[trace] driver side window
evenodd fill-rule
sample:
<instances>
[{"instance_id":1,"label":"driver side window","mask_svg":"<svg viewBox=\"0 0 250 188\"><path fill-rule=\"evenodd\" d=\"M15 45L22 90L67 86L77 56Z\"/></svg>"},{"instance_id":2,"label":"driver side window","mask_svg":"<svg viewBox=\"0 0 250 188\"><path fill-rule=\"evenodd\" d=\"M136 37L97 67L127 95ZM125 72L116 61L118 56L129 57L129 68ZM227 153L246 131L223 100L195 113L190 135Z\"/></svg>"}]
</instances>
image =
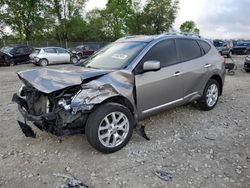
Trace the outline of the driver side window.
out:
<instances>
[{"instance_id":1,"label":"driver side window","mask_svg":"<svg viewBox=\"0 0 250 188\"><path fill-rule=\"evenodd\" d=\"M137 68L142 69L143 62L150 61L158 61L161 63L161 67L164 67L178 63L179 60L174 39L166 39L168 40L161 41L152 47L142 59L139 64L139 67ZM137 71L141 72L139 70Z\"/></svg>"}]
</instances>

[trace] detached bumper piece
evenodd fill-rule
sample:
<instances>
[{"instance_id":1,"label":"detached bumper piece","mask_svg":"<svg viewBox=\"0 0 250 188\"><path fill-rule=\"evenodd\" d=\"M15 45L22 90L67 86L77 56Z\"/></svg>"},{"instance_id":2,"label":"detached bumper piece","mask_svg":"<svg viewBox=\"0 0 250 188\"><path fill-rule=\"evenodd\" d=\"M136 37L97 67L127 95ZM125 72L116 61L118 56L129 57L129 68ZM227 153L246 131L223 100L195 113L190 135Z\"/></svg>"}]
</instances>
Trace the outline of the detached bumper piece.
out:
<instances>
[{"instance_id":1,"label":"detached bumper piece","mask_svg":"<svg viewBox=\"0 0 250 188\"><path fill-rule=\"evenodd\" d=\"M30 126L25 123L23 123L19 121L17 121L22 131L26 137L36 138L36 135Z\"/></svg>"}]
</instances>

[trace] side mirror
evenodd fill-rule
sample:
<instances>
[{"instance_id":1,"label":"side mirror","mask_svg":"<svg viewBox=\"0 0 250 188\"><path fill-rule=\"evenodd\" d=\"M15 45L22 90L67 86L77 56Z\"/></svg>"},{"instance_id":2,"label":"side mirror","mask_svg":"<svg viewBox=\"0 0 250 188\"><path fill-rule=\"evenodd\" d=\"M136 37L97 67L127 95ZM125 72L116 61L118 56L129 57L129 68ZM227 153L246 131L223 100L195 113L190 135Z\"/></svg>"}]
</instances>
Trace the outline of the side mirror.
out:
<instances>
[{"instance_id":1,"label":"side mirror","mask_svg":"<svg viewBox=\"0 0 250 188\"><path fill-rule=\"evenodd\" d=\"M143 67L143 71L146 71L144 72L149 71L156 71L161 69L161 65L159 61L146 61L145 63L144 61Z\"/></svg>"}]
</instances>

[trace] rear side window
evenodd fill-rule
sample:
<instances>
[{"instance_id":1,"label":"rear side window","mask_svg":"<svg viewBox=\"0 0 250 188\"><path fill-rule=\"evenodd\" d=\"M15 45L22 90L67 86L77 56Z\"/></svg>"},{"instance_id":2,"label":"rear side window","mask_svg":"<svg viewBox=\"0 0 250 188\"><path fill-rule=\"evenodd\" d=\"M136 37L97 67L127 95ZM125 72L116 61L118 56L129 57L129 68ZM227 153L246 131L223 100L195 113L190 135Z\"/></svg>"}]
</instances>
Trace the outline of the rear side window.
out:
<instances>
[{"instance_id":1,"label":"rear side window","mask_svg":"<svg viewBox=\"0 0 250 188\"><path fill-rule=\"evenodd\" d=\"M177 46L179 50L181 56L181 60L183 61L187 61L201 57L202 55L201 49L198 44L196 40L188 39L177 39Z\"/></svg>"},{"instance_id":2,"label":"rear side window","mask_svg":"<svg viewBox=\"0 0 250 188\"><path fill-rule=\"evenodd\" d=\"M68 53L65 49L59 48L57 48L57 52L60 53Z\"/></svg>"},{"instance_id":3,"label":"rear side window","mask_svg":"<svg viewBox=\"0 0 250 188\"><path fill-rule=\"evenodd\" d=\"M151 60L160 61L162 67L163 67L174 64L178 62L178 57L176 48L175 41L171 39L163 41L162 41L158 43L150 49L148 53L144 56L141 62L143 63Z\"/></svg>"},{"instance_id":4,"label":"rear side window","mask_svg":"<svg viewBox=\"0 0 250 188\"><path fill-rule=\"evenodd\" d=\"M47 53L57 53L56 49L52 48L47 48L43 50Z\"/></svg>"},{"instance_id":5,"label":"rear side window","mask_svg":"<svg viewBox=\"0 0 250 188\"><path fill-rule=\"evenodd\" d=\"M18 48L16 50L16 54L24 54L25 52L25 48L23 47Z\"/></svg>"},{"instance_id":6,"label":"rear side window","mask_svg":"<svg viewBox=\"0 0 250 188\"><path fill-rule=\"evenodd\" d=\"M210 51L211 47L207 42L203 41L198 41L199 44L203 50L206 55L209 51Z\"/></svg>"}]
</instances>

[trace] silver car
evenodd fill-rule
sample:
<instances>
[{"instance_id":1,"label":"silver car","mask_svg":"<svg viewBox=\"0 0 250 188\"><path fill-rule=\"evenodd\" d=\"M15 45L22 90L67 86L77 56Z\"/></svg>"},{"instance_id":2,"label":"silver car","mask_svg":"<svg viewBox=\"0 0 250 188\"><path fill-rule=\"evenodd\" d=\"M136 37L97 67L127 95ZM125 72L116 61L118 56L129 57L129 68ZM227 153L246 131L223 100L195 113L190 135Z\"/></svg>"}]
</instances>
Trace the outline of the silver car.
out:
<instances>
[{"instance_id":1,"label":"silver car","mask_svg":"<svg viewBox=\"0 0 250 188\"><path fill-rule=\"evenodd\" d=\"M123 38L105 47L78 66L68 66L60 70L48 69L32 70L19 72L18 75L24 84L20 90L20 94L14 94L12 100L16 102L19 110L26 120L33 122L39 129L59 136L85 133L88 141L93 147L102 152L109 153L117 151L126 145L130 139L134 128L138 129L140 134L147 139L144 128L139 125L139 121L169 108L193 102L202 110L210 110L214 108L222 94L225 75L225 63L224 58L220 56L215 47L209 41L197 37L178 34L163 34L155 36L133 36ZM28 124L18 121L23 132L26 136L35 137L36 135Z\"/></svg>"},{"instance_id":2,"label":"silver car","mask_svg":"<svg viewBox=\"0 0 250 188\"><path fill-rule=\"evenodd\" d=\"M50 64L67 63L77 63L78 61L78 59L76 55L74 55L67 50L63 48L55 47L47 47L43 48L37 48L33 50L32 54L30 54L30 62L41 66L46 66Z\"/></svg>"}]
</instances>

